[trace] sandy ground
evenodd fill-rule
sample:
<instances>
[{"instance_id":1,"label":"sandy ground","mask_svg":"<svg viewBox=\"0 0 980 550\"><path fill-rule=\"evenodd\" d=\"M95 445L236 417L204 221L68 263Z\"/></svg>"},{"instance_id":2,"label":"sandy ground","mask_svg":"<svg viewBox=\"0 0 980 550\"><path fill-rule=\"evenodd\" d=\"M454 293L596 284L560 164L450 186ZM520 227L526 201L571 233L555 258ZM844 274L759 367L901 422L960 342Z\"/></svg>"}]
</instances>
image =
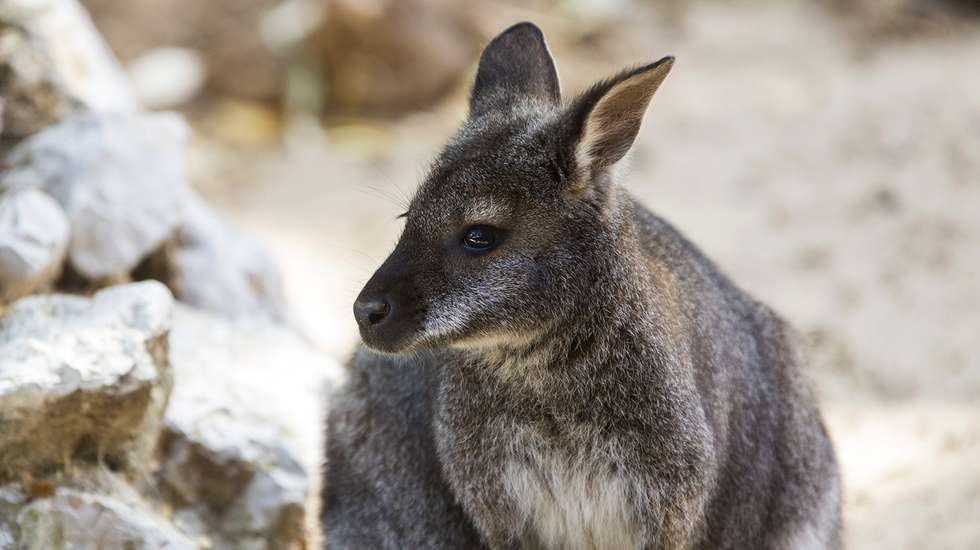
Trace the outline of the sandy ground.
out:
<instances>
[{"instance_id":1,"label":"sandy ground","mask_svg":"<svg viewBox=\"0 0 980 550\"><path fill-rule=\"evenodd\" d=\"M820 14L787 7L730 8L710 5L692 9L680 20L647 19L619 29L603 42L569 47L553 41L567 91L628 64L674 54L679 60L645 120L626 186L705 249L737 283L783 312L810 344L811 368L844 469L848 547L863 549L980 549L980 272L980 32L863 47ZM462 94L432 112L415 115L391 124L359 124L326 131L297 124L283 149L227 150L202 139L196 146L194 170L200 187L227 214L263 237L280 260L297 319L317 343L339 358L347 354L357 337L349 306L360 287L394 244L401 226L396 219L434 151L463 116ZM545 17L545 30L561 37L561 24Z\"/></svg>"}]
</instances>

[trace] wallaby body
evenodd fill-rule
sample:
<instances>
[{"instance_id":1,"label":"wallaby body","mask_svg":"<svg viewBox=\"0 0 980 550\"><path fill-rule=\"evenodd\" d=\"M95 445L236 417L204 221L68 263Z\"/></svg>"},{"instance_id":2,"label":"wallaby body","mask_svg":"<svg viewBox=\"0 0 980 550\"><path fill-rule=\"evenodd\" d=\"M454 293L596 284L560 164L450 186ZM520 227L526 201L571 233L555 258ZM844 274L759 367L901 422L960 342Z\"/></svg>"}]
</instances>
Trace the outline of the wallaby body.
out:
<instances>
[{"instance_id":1,"label":"wallaby body","mask_svg":"<svg viewBox=\"0 0 980 550\"><path fill-rule=\"evenodd\" d=\"M522 23L497 37L483 53L471 102L471 118L438 159L409 209L406 230L393 253L364 289L354 308L366 343L383 353L361 348L350 363L351 380L330 409L322 521L327 548L658 549L832 549L840 547L840 489L834 454L786 327L774 313L736 288L690 243L615 185L616 167L632 143L647 103L671 66L669 58L600 83L566 107L560 105L555 69L537 27Z\"/></svg>"}]
</instances>

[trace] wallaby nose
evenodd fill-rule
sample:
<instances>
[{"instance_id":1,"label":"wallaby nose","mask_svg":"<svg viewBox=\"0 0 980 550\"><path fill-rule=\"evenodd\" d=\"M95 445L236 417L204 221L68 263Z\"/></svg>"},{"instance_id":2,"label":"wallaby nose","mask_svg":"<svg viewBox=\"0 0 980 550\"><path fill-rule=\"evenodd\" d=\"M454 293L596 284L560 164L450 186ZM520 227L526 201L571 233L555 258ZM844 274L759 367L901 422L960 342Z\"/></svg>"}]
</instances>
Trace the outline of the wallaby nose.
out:
<instances>
[{"instance_id":1,"label":"wallaby nose","mask_svg":"<svg viewBox=\"0 0 980 550\"><path fill-rule=\"evenodd\" d=\"M357 300L354 304L353 309L356 320L360 326L367 327L377 325L383 322L389 315L391 308L386 300L377 296L376 298L362 298Z\"/></svg>"}]
</instances>

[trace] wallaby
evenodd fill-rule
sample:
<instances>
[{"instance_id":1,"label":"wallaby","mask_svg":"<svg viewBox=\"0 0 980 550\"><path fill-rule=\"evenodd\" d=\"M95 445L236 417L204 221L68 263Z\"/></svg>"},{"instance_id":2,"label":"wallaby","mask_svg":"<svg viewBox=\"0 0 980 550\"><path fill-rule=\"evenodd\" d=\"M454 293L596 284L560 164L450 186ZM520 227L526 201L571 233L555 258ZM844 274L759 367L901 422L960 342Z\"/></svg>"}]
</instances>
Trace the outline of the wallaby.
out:
<instances>
[{"instance_id":1,"label":"wallaby","mask_svg":"<svg viewBox=\"0 0 980 550\"><path fill-rule=\"evenodd\" d=\"M329 408L321 520L327 549L693 549L788 550L833 549L841 547L840 486L835 457L788 327L775 313L734 286L708 259L666 222L649 212L618 185L617 171L636 136L647 105L673 65L673 57L621 72L562 105L556 68L538 27L522 22L493 39L481 55L465 124L437 158L410 204L400 241L357 298L354 311L364 343L349 363L350 377Z\"/></svg>"}]
</instances>

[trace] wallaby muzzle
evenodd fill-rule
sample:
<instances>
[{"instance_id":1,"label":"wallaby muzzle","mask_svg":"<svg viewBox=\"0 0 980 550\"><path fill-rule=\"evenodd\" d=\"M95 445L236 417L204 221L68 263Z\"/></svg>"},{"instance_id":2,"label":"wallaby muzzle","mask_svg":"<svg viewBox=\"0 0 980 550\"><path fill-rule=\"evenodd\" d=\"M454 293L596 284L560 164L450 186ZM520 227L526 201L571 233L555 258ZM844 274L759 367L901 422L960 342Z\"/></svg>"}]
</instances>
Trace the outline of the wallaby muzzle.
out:
<instances>
[{"instance_id":1,"label":"wallaby muzzle","mask_svg":"<svg viewBox=\"0 0 980 550\"><path fill-rule=\"evenodd\" d=\"M418 294L409 269L408 252L405 243L401 242L366 284L354 302L353 310L363 341L370 347L379 351L394 353L401 351L415 340L421 327L421 316L425 308L418 308Z\"/></svg>"}]
</instances>

